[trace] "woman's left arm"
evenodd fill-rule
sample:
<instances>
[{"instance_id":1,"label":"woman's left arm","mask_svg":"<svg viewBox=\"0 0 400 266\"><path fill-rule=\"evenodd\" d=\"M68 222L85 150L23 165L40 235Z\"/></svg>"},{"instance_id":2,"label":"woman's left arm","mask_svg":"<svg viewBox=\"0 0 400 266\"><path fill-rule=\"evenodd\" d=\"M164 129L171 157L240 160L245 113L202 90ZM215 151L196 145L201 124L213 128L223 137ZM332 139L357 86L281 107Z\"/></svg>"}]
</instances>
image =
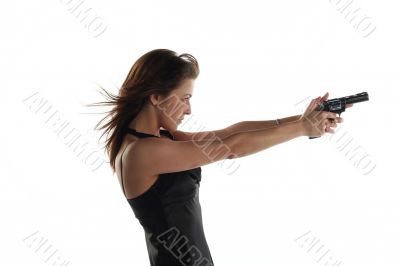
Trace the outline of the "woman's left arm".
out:
<instances>
[{"instance_id":1,"label":"woman's left arm","mask_svg":"<svg viewBox=\"0 0 400 266\"><path fill-rule=\"evenodd\" d=\"M250 121L242 121L234 124L226 128L226 129L229 133L229 135L235 134L239 132L246 131L258 130L265 129L273 127L278 126L282 124L295 121L299 119L300 119L301 115L293 115L295 116L284 117L286 118L281 118L273 120Z\"/></svg>"},{"instance_id":2,"label":"woman's left arm","mask_svg":"<svg viewBox=\"0 0 400 266\"><path fill-rule=\"evenodd\" d=\"M292 116L273 120L249 121L242 121L234 124L225 128L218 130L198 132L188 132L178 131L172 132L174 139L179 141L200 140L213 140L218 139L223 140L228 137L234 134L244 131L249 131L265 129L273 127L278 126L282 124L295 121L300 119L301 115Z\"/></svg>"}]
</instances>

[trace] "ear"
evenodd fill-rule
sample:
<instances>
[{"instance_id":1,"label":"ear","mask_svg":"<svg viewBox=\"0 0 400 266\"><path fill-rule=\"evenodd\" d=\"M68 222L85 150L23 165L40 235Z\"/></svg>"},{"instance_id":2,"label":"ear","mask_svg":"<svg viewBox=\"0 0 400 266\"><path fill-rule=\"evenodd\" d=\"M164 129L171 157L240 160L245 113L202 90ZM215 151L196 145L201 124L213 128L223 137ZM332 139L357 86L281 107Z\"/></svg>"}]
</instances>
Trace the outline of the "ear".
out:
<instances>
[{"instance_id":1,"label":"ear","mask_svg":"<svg viewBox=\"0 0 400 266\"><path fill-rule=\"evenodd\" d=\"M159 102L161 99L161 95L157 94L151 94L149 98L150 104L154 106L156 106Z\"/></svg>"}]
</instances>

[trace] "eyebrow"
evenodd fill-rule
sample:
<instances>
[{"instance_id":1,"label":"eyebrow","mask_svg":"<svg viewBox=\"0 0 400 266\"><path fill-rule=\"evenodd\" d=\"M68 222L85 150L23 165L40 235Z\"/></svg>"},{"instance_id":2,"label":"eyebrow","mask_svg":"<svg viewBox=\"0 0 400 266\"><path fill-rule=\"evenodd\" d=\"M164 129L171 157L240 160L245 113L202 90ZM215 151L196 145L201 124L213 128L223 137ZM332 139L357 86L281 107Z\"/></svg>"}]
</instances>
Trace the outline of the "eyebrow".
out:
<instances>
[{"instance_id":1,"label":"eyebrow","mask_svg":"<svg viewBox=\"0 0 400 266\"><path fill-rule=\"evenodd\" d=\"M188 96L192 97L192 94L186 94L183 96L190 95Z\"/></svg>"}]
</instances>

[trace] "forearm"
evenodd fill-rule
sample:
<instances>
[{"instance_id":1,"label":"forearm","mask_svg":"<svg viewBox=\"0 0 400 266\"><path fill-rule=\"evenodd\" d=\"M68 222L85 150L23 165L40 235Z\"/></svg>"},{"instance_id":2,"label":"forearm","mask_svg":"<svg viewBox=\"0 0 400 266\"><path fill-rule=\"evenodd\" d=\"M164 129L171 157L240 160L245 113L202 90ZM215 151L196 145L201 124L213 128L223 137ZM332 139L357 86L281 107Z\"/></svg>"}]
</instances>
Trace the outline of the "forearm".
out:
<instances>
[{"instance_id":1,"label":"forearm","mask_svg":"<svg viewBox=\"0 0 400 266\"><path fill-rule=\"evenodd\" d=\"M232 144L233 150L234 158L238 158L250 155L271 147L275 145L280 144L301 136L305 136L304 130L304 126L300 120L296 120L291 122L287 122L287 121L279 126L272 127L264 129L239 132L229 137Z\"/></svg>"},{"instance_id":2,"label":"forearm","mask_svg":"<svg viewBox=\"0 0 400 266\"><path fill-rule=\"evenodd\" d=\"M281 123L285 123L292 122L299 120L301 117L301 115L293 115L295 116L291 116L283 118L279 118L279 120Z\"/></svg>"},{"instance_id":3,"label":"forearm","mask_svg":"<svg viewBox=\"0 0 400 266\"><path fill-rule=\"evenodd\" d=\"M277 126L277 121L275 120L263 120L259 121L242 121L234 124L228 127L229 135L230 135L245 131L259 130L271 128ZM291 116L283 118L279 118L279 125L282 125L288 123L293 122L299 119L300 119L301 115L293 115L295 116Z\"/></svg>"}]
</instances>

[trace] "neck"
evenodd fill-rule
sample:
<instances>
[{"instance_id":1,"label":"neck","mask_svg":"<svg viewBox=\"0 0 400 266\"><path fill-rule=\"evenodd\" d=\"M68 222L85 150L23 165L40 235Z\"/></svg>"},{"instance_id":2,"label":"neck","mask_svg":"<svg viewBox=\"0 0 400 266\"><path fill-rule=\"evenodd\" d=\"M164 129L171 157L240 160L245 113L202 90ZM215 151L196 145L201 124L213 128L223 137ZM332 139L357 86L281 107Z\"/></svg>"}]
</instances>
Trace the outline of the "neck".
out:
<instances>
[{"instance_id":1,"label":"neck","mask_svg":"<svg viewBox=\"0 0 400 266\"><path fill-rule=\"evenodd\" d=\"M147 105L146 105L138 115L129 124L128 127L134 129L139 132L145 133L157 136L160 136L160 127L155 110Z\"/></svg>"}]
</instances>

